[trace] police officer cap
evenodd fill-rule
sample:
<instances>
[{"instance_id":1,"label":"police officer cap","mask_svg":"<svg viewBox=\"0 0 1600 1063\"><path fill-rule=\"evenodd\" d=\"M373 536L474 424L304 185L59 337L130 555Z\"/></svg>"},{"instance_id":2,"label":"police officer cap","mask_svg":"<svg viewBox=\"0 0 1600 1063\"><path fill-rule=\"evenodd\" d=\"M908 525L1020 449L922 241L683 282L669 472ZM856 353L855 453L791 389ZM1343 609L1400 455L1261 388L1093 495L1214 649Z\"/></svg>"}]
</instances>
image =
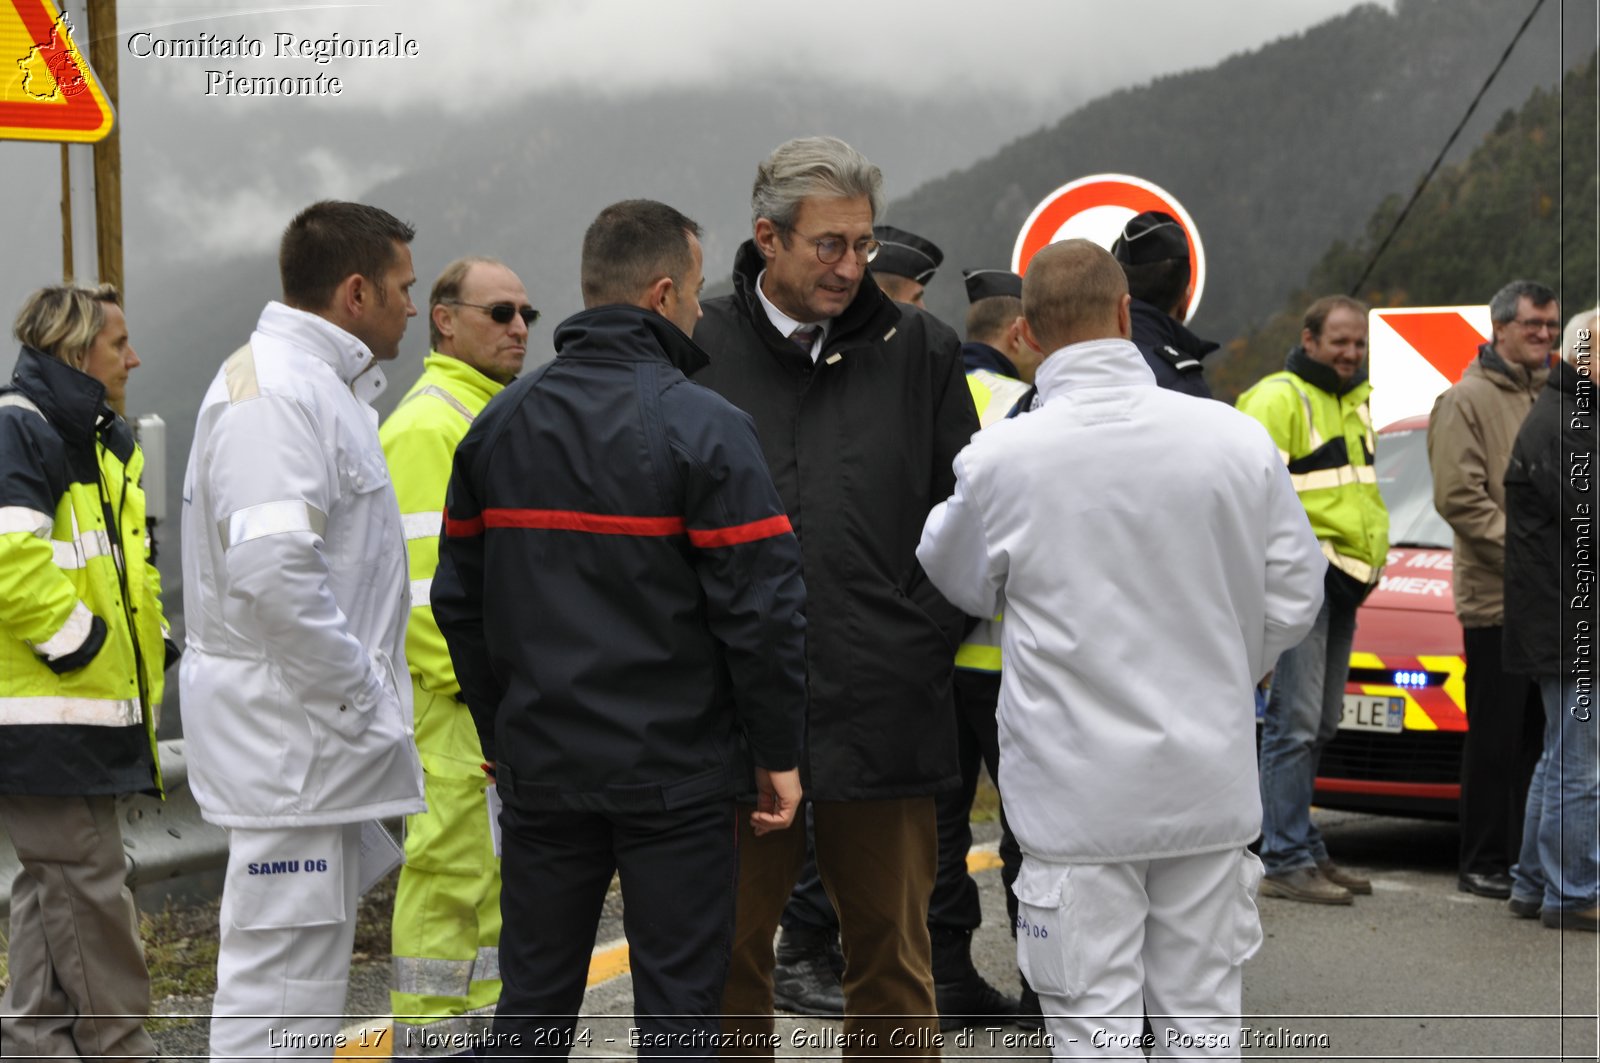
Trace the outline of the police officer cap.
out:
<instances>
[{"instance_id":1,"label":"police officer cap","mask_svg":"<svg viewBox=\"0 0 1600 1063\"><path fill-rule=\"evenodd\" d=\"M962 271L970 304L975 303L983 299L1002 296L1022 298L1022 278L1017 274L1006 270L996 269L968 269Z\"/></svg>"},{"instance_id":2,"label":"police officer cap","mask_svg":"<svg viewBox=\"0 0 1600 1063\"><path fill-rule=\"evenodd\" d=\"M937 268L943 262L943 253L935 244L921 237L890 225L874 225L873 234L881 246L871 265L873 271L911 278L918 283L925 285L932 279Z\"/></svg>"},{"instance_id":3,"label":"police officer cap","mask_svg":"<svg viewBox=\"0 0 1600 1063\"><path fill-rule=\"evenodd\" d=\"M1135 216L1128 221L1111 248L1112 253L1119 262L1129 265L1141 265L1178 259L1187 260L1189 256L1188 241L1183 227L1172 215L1159 211L1146 211Z\"/></svg>"}]
</instances>

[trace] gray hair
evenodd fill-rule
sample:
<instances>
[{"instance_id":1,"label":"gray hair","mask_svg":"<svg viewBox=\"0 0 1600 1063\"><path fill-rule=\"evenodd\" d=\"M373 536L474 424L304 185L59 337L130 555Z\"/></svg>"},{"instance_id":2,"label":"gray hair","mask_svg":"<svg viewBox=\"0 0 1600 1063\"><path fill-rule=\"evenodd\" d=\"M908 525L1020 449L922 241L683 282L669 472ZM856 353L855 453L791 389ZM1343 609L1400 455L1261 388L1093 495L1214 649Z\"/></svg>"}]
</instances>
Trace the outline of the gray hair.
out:
<instances>
[{"instance_id":1,"label":"gray hair","mask_svg":"<svg viewBox=\"0 0 1600 1063\"><path fill-rule=\"evenodd\" d=\"M1581 360L1588 361L1593 367L1595 325L1600 322L1600 305L1574 315L1568 322L1563 333L1561 345L1562 355L1575 366L1579 366Z\"/></svg>"},{"instance_id":2,"label":"gray hair","mask_svg":"<svg viewBox=\"0 0 1600 1063\"><path fill-rule=\"evenodd\" d=\"M104 304L120 305L120 296L115 285L103 284L93 288L64 284L44 287L29 294L13 323L13 333L20 342L80 370L90 347L106 324Z\"/></svg>"},{"instance_id":3,"label":"gray hair","mask_svg":"<svg viewBox=\"0 0 1600 1063\"><path fill-rule=\"evenodd\" d=\"M764 216L782 233L792 230L800 204L807 197L852 198L864 196L869 199L874 220L883 212L882 171L848 144L838 138L819 136L792 139L781 145L759 166L752 193L752 224Z\"/></svg>"},{"instance_id":4,"label":"gray hair","mask_svg":"<svg viewBox=\"0 0 1600 1063\"><path fill-rule=\"evenodd\" d=\"M1538 282L1527 280L1516 280L1507 284L1494 295L1490 302L1491 321L1495 324L1504 324L1515 320L1520 299L1526 297L1533 306L1540 307L1548 305L1556 300L1556 294L1551 288Z\"/></svg>"}]
</instances>

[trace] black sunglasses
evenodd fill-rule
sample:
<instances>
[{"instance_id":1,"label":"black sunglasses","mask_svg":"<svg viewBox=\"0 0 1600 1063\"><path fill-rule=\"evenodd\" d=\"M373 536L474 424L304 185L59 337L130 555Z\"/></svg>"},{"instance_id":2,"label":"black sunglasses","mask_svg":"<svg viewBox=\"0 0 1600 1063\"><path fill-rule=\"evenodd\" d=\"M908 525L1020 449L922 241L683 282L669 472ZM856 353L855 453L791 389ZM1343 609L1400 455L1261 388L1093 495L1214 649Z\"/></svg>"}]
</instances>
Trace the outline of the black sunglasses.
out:
<instances>
[{"instance_id":1,"label":"black sunglasses","mask_svg":"<svg viewBox=\"0 0 1600 1063\"><path fill-rule=\"evenodd\" d=\"M540 311L529 306L518 307L510 303L498 303L490 305L474 304L458 300L450 300L451 304L471 307L485 311L497 325L508 325L515 316L520 316L525 325L530 327L540 318Z\"/></svg>"}]
</instances>

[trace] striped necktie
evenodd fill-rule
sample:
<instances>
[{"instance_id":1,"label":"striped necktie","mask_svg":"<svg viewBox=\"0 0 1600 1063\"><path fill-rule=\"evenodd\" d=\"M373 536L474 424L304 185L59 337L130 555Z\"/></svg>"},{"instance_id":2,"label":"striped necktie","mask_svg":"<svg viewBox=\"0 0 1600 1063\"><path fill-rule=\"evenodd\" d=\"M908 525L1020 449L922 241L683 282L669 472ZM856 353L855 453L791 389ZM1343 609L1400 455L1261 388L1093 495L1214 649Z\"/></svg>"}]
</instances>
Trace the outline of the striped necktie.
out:
<instances>
[{"instance_id":1,"label":"striped necktie","mask_svg":"<svg viewBox=\"0 0 1600 1063\"><path fill-rule=\"evenodd\" d=\"M820 325L804 325L792 332L789 338L804 352L809 355L816 339L823 329Z\"/></svg>"}]
</instances>

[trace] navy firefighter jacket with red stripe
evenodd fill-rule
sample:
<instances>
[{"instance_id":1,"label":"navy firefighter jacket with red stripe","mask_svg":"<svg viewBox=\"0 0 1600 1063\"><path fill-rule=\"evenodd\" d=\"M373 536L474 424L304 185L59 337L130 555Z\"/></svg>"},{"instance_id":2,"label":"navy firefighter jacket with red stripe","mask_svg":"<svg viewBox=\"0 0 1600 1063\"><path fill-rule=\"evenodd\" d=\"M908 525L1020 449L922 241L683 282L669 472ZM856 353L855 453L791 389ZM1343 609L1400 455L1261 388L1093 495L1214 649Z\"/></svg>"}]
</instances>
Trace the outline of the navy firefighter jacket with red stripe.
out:
<instances>
[{"instance_id":1,"label":"navy firefighter jacket with red stripe","mask_svg":"<svg viewBox=\"0 0 1600 1063\"><path fill-rule=\"evenodd\" d=\"M431 603L504 801L525 808L653 813L751 792L750 764L781 771L798 766L805 708L804 593L800 552L749 417L715 393L686 379L707 356L668 319L638 308L613 304L583 311L557 326L555 360L511 384L487 405L455 452Z\"/></svg>"}]
</instances>

